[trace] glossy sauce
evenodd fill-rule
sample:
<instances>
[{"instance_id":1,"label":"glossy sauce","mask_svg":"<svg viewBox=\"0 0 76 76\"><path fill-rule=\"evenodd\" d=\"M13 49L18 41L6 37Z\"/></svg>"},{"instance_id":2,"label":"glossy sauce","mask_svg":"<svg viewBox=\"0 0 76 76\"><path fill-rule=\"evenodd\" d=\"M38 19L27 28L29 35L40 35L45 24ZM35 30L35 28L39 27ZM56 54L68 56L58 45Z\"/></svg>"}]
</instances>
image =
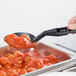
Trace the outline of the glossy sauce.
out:
<instances>
[{"instance_id":1,"label":"glossy sauce","mask_svg":"<svg viewBox=\"0 0 76 76\"><path fill-rule=\"evenodd\" d=\"M12 42L8 41L11 42L8 44L12 47L7 46L2 48L0 48L0 76L17 76L31 72L36 70L39 69L49 66L50 66L52 65L60 62L63 61L70 59L70 56L66 53L56 49L50 46L48 46L42 43L38 43L33 46L31 47L33 48L28 47L30 48L20 48L20 46L14 48L14 45L13 47L9 44ZM23 47L22 44L21 47Z\"/></svg>"},{"instance_id":2,"label":"glossy sauce","mask_svg":"<svg viewBox=\"0 0 76 76\"><path fill-rule=\"evenodd\" d=\"M11 47L12 46L15 48L19 49L24 48L29 48L33 46L34 45L36 44L34 43L32 43L29 37L30 36L25 35L21 35L20 37L14 34L11 34L7 36L4 41Z\"/></svg>"}]
</instances>

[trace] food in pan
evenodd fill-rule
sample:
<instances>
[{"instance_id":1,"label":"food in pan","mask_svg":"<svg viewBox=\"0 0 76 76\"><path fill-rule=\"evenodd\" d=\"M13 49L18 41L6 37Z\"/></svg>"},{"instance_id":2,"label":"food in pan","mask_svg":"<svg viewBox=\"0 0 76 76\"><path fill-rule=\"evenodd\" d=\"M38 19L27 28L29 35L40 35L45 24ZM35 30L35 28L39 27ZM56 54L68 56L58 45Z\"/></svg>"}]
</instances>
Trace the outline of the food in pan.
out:
<instances>
[{"instance_id":1,"label":"food in pan","mask_svg":"<svg viewBox=\"0 0 76 76\"><path fill-rule=\"evenodd\" d=\"M16 51L12 54L9 53L5 54L5 56L0 57L0 76L17 76L28 73L29 72L35 71L35 70L43 68L54 64L59 62L59 61L56 57L55 55L52 55L40 57L37 56L42 55L38 52L34 52L30 53L31 52L23 53L19 51Z\"/></svg>"},{"instance_id":2,"label":"food in pan","mask_svg":"<svg viewBox=\"0 0 76 76\"><path fill-rule=\"evenodd\" d=\"M31 43L29 38L28 37L24 35L20 37L16 37L16 35L14 34L12 34L8 36L7 37L5 41L9 44L9 46L2 48L0 48L0 76L18 76L24 74L26 74L33 71L43 68L47 67L65 60L70 59L69 55L63 52L53 48L53 47L48 46L44 44L40 43L34 44L36 43ZM19 43L18 41L20 40L21 41L23 41ZM19 40L17 41L18 38Z\"/></svg>"}]
</instances>

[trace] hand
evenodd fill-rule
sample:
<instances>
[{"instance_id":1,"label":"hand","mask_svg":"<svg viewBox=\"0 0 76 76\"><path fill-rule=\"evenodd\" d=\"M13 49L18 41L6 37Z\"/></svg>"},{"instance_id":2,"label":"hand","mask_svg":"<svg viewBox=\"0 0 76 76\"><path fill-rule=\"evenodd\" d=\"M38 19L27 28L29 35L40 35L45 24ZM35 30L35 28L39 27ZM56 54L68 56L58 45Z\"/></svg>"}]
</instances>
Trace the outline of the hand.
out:
<instances>
[{"instance_id":1,"label":"hand","mask_svg":"<svg viewBox=\"0 0 76 76\"><path fill-rule=\"evenodd\" d=\"M68 28L72 30L76 30L76 16L75 16L71 18L68 23Z\"/></svg>"}]
</instances>

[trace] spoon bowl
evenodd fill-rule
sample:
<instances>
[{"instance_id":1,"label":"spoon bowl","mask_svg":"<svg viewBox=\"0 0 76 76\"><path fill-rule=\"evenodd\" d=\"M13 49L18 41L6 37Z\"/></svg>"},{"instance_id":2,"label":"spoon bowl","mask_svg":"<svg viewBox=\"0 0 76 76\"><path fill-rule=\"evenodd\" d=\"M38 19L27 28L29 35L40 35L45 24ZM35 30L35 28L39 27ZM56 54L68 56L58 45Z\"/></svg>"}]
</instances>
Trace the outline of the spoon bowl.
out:
<instances>
[{"instance_id":1,"label":"spoon bowl","mask_svg":"<svg viewBox=\"0 0 76 76\"><path fill-rule=\"evenodd\" d=\"M12 33L18 36L24 35L28 35L30 38L32 42L33 40L35 37L35 36L29 33L25 32L15 32L17 33ZM5 39L7 36L4 37L4 38Z\"/></svg>"}]
</instances>

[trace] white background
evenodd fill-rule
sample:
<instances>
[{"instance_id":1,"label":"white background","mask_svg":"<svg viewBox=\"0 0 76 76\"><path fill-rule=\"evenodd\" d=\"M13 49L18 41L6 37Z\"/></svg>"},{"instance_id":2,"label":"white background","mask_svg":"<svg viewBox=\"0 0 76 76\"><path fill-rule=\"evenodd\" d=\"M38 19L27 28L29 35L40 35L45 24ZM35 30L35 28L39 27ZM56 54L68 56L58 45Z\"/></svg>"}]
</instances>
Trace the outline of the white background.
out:
<instances>
[{"instance_id":1,"label":"white background","mask_svg":"<svg viewBox=\"0 0 76 76\"><path fill-rule=\"evenodd\" d=\"M3 41L3 37L8 34L11 33L15 32L19 32L23 31L25 32L29 32L35 35L35 36L39 34L40 33L45 30L63 26L63 27L68 25L68 21L72 16L76 15L76 0L0 0L0 46L6 44ZM76 49L76 35L67 35L69 36L60 37L56 38L58 37L46 37L41 40L43 42L45 42L49 44L52 43L58 43L64 45L73 49Z\"/></svg>"},{"instance_id":2,"label":"white background","mask_svg":"<svg viewBox=\"0 0 76 76\"><path fill-rule=\"evenodd\" d=\"M76 76L76 72L50 72L52 73L48 73L44 74L46 73L43 74L37 76Z\"/></svg>"}]
</instances>

